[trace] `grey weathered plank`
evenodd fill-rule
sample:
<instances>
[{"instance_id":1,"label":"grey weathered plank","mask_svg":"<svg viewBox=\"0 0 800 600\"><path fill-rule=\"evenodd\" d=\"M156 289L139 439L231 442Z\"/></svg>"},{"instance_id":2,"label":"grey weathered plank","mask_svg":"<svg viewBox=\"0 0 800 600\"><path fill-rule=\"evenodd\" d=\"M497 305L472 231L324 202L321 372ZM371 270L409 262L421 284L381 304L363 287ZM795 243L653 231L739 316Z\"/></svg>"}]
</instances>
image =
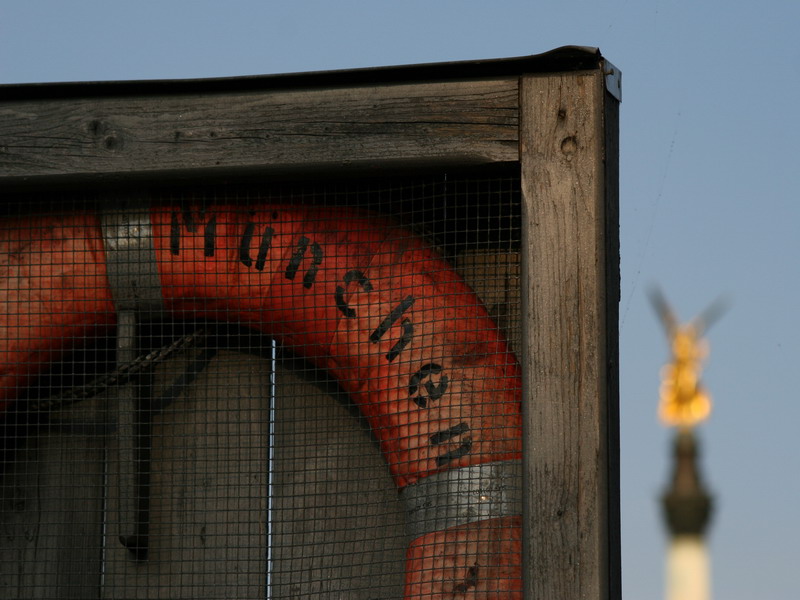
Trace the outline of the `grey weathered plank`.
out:
<instances>
[{"instance_id":1,"label":"grey weathered plank","mask_svg":"<svg viewBox=\"0 0 800 600\"><path fill-rule=\"evenodd\" d=\"M376 442L342 402L314 382L321 375L280 367L276 370L276 408L271 595L275 599L313 598L332 600L345 597L355 600L370 600L374 598L398 598L402 596L405 552L407 545L402 508L393 482Z\"/></svg>"},{"instance_id":2,"label":"grey weathered plank","mask_svg":"<svg viewBox=\"0 0 800 600\"><path fill-rule=\"evenodd\" d=\"M516 77L500 80L371 86L331 89L263 91L154 96L90 97L30 101L16 100L0 102L0 175L7 184L57 176L101 180L133 173L140 177L173 172L187 174L205 170L204 175L241 169L263 173L312 168L333 169L351 166L374 168L383 164L466 164L513 161L518 159L518 98Z\"/></svg>"},{"instance_id":3,"label":"grey weathered plank","mask_svg":"<svg viewBox=\"0 0 800 600\"><path fill-rule=\"evenodd\" d=\"M456 261L457 269L485 305L490 315L508 339L511 350L516 353L518 359L521 358L520 303L520 252L501 252L478 250L469 250L458 254Z\"/></svg>"},{"instance_id":4,"label":"grey weathered plank","mask_svg":"<svg viewBox=\"0 0 800 600\"><path fill-rule=\"evenodd\" d=\"M107 533L102 598L198 598L263 597L265 583L267 492L267 450L270 382L270 360L227 351L219 353L197 377L159 415L153 416L148 560L137 562L118 540L116 472L125 467L112 461L110 465ZM161 364L156 373L157 398L184 379L191 361L196 361L201 350L193 350Z\"/></svg>"},{"instance_id":5,"label":"grey weathered plank","mask_svg":"<svg viewBox=\"0 0 800 600\"><path fill-rule=\"evenodd\" d=\"M94 400L58 412L57 418L69 421L72 425L46 426L26 441L0 479L0 598L97 598L101 575L103 504L103 478L104 436L88 430L87 426L78 424L96 421L98 403Z\"/></svg>"},{"instance_id":6,"label":"grey weathered plank","mask_svg":"<svg viewBox=\"0 0 800 600\"><path fill-rule=\"evenodd\" d=\"M605 103L609 102L601 70L550 76L525 76L521 82L521 154L523 202L523 326L526 450L525 552L531 568L524 586L530 600L565 598L601 600L618 597L615 571L619 546L613 530L618 475L614 453L616 390L610 380L616 367L616 322L610 323L618 296L617 238L609 220L615 218L616 187L605 159L616 161L616 156L606 156Z\"/></svg>"}]
</instances>

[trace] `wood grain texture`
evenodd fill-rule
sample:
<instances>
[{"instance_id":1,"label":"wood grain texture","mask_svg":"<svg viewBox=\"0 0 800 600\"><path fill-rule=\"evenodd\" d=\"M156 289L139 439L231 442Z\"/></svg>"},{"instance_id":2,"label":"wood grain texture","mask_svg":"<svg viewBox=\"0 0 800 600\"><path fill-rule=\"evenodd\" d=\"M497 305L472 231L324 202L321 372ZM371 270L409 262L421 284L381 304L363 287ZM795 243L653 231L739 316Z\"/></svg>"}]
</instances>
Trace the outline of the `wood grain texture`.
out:
<instances>
[{"instance_id":1,"label":"wood grain texture","mask_svg":"<svg viewBox=\"0 0 800 600\"><path fill-rule=\"evenodd\" d=\"M520 299L520 252L498 252L478 250L468 250L459 254L456 259L457 269L484 304L493 320L504 333L513 352L521 360Z\"/></svg>"},{"instance_id":2,"label":"wood grain texture","mask_svg":"<svg viewBox=\"0 0 800 600\"><path fill-rule=\"evenodd\" d=\"M516 161L518 157L518 100L516 78L486 81L454 82L306 90L239 92L193 95L109 97L0 102L0 177L10 183L62 176L90 181L148 175L242 172L272 173L297 169L377 168L383 164L401 165L464 164Z\"/></svg>"},{"instance_id":3,"label":"wood grain texture","mask_svg":"<svg viewBox=\"0 0 800 600\"><path fill-rule=\"evenodd\" d=\"M609 421L610 407L617 405L616 391L609 388L609 373L616 368L616 323L606 323L613 312L607 307L618 300L617 242L607 224L614 190L607 186L604 104L607 100L601 71L546 76L524 77L521 82L521 153L523 204L523 317L524 421L527 428L525 454L526 498L525 502L526 550L530 568L525 585L529 600L560 598L602 600L612 599L614 556L611 527L617 526L612 516L618 474L609 440L618 423Z\"/></svg>"},{"instance_id":4,"label":"wood grain texture","mask_svg":"<svg viewBox=\"0 0 800 600\"><path fill-rule=\"evenodd\" d=\"M342 392L336 391L330 380L324 386L325 375L303 365L279 365L276 371L275 452L273 480L273 524L270 598L287 600L297 598L371 600L375 598L398 598L402 596L406 547L405 516L396 488L376 441L350 407L345 405Z\"/></svg>"},{"instance_id":5,"label":"wood grain texture","mask_svg":"<svg viewBox=\"0 0 800 600\"><path fill-rule=\"evenodd\" d=\"M265 586L269 400L271 363L268 359L221 350L190 383L187 374L203 350L193 349L161 363L156 370L155 398L165 406L152 417L152 446L150 474L149 549L147 560L138 562L119 542L116 518L119 500L117 478L124 466L115 461L114 440L110 446L106 539L102 598L198 598L263 597Z\"/></svg>"},{"instance_id":6,"label":"wood grain texture","mask_svg":"<svg viewBox=\"0 0 800 600\"><path fill-rule=\"evenodd\" d=\"M51 598L71 598L80 599L97 597L101 576L104 475L103 463L105 434L93 430L101 417L101 400L91 400L55 413L51 423L42 427L35 436L29 438L4 467L0 480L0 598L38 599Z\"/></svg>"}]
</instances>

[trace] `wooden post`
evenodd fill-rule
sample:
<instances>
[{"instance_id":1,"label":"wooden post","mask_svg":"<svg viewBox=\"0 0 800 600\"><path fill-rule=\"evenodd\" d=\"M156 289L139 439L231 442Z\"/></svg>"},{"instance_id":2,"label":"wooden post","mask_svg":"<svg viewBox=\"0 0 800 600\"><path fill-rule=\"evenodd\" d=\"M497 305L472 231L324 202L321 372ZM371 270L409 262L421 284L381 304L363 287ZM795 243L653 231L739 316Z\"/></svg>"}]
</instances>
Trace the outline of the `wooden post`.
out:
<instances>
[{"instance_id":1,"label":"wooden post","mask_svg":"<svg viewBox=\"0 0 800 600\"><path fill-rule=\"evenodd\" d=\"M525 450L524 561L528 568L525 584L526 600L541 600L559 598L604 600L619 598L618 477L616 362L616 306L618 302L618 243L616 227L616 147L616 101L606 92L604 72L599 70L522 77L521 81L520 132L523 206L522 297Z\"/></svg>"}]
</instances>

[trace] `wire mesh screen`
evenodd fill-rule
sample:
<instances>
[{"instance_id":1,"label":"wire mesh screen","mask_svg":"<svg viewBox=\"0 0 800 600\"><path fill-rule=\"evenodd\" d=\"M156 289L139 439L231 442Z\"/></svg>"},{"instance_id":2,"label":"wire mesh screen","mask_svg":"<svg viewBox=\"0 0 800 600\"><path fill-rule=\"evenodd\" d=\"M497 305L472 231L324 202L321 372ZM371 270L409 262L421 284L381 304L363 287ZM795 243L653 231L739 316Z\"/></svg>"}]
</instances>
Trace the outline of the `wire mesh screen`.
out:
<instances>
[{"instance_id":1,"label":"wire mesh screen","mask_svg":"<svg viewBox=\"0 0 800 600\"><path fill-rule=\"evenodd\" d=\"M0 349L1 437L0 596L12 598L308 598L369 600L403 598L520 598L521 442L519 348L519 175L496 172L243 187L151 191L146 204L138 191L92 197L7 202L2 223L2 345Z\"/></svg>"}]
</instances>

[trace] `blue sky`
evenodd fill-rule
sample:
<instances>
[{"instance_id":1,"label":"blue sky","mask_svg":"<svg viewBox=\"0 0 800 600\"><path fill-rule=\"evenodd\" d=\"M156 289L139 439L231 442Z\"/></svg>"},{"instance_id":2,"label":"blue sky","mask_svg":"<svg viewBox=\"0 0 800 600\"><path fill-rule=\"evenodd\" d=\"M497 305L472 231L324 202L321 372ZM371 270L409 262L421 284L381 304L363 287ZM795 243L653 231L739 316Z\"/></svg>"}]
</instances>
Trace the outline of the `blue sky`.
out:
<instances>
[{"instance_id":1,"label":"blue sky","mask_svg":"<svg viewBox=\"0 0 800 600\"><path fill-rule=\"evenodd\" d=\"M667 356L667 345L645 296L648 285L659 283L682 318L689 319L722 294L731 299L731 309L710 331L712 352L704 380L716 402L711 421L701 428L704 474L718 501L711 536L715 597L728 600L796 598L796 548L800 530L800 451L796 444L800 410L795 383L800 346L797 300L800 290L797 260L800 255L800 171L798 159L800 88L800 4L795 0L769 0L759 3L730 0L563 0L478 2L469 0L229 2L141 0L137 2L3 0L0 4L0 83L24 82L216 77L532 55L567 44L597 46L623 73L623 103L621 109L621 220L622 252L621 359L623 557L624 598L634 600L662 597L664 536L657 500L666 480L669 435L656 420L659 368Z\"/></svg>"}]
</instances>

